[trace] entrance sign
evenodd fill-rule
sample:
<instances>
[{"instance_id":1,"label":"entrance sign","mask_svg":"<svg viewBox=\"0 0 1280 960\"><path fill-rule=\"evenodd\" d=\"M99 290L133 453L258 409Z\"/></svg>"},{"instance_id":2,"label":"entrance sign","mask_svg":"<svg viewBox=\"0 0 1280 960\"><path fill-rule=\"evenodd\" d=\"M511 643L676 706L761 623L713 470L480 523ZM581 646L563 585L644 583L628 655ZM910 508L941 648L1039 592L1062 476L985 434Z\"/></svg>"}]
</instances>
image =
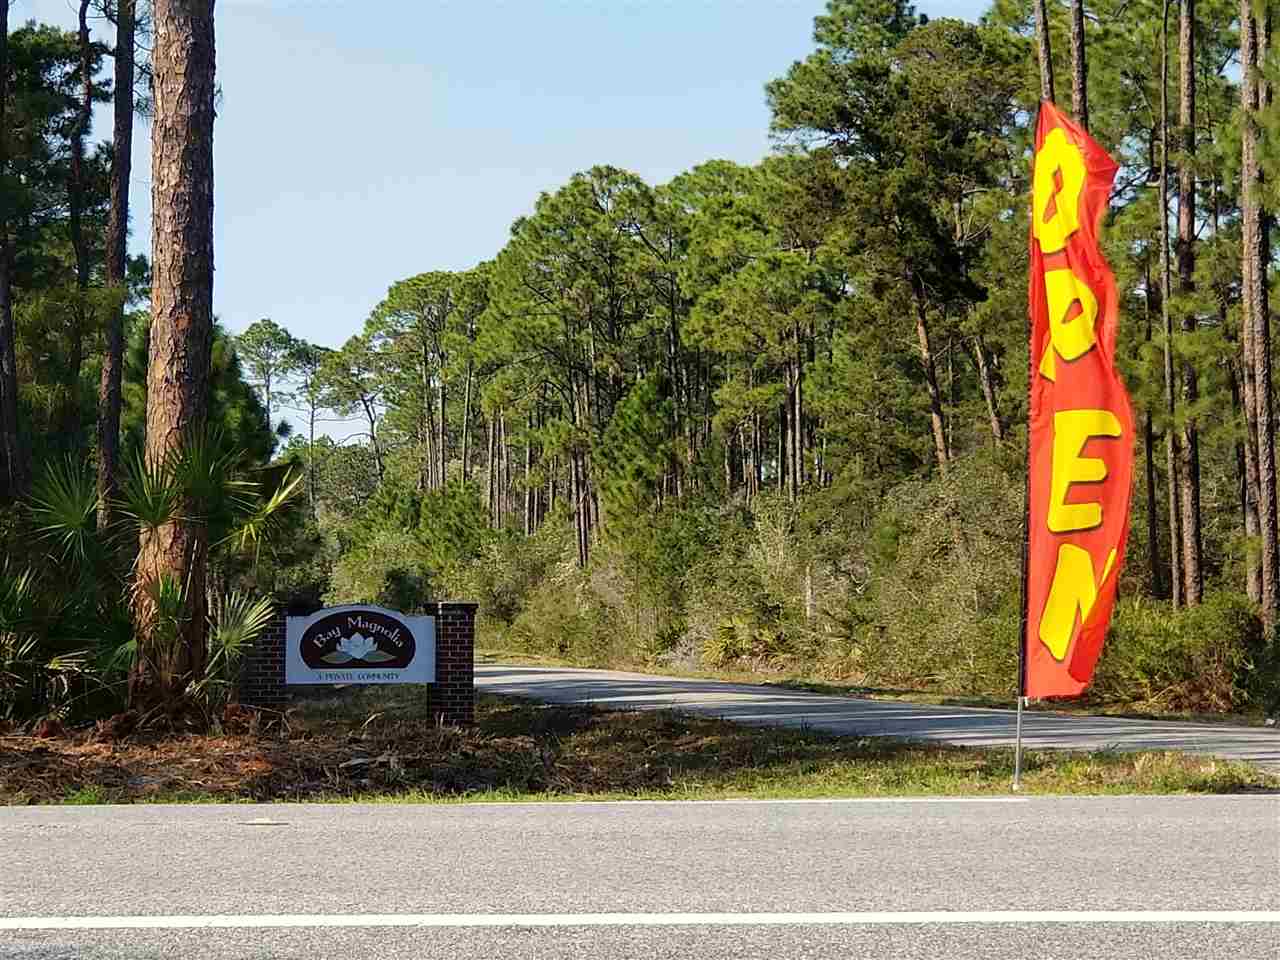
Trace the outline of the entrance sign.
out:
<instances>
[{"instance_id":1,"label":"entrance sign","mask_svg":"<svg viewBox=\"0 0 1280 960\"><path fill-rule=\"evenodd\" d=\"M436 622L434 616L411 616L375 606L354 605L323 609L307 617L288 617L286 624L285 684L391 684L402 683L423 684L435 682Z\"/></svg>"}]
</instances>

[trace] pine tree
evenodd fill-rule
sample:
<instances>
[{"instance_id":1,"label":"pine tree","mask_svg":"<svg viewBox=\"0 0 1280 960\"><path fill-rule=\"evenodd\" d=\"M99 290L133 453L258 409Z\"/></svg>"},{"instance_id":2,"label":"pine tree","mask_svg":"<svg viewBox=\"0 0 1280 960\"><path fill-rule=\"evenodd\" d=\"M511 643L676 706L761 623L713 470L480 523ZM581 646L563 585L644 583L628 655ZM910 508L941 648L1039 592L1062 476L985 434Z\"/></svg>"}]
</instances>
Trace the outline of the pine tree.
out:
<instances>
[{"instance_id":1,"label":"pine tree","mask_svg":"<svg viewBox=\"0 0 1280 960\"><path fill-rule=\"evenodd\" d=\"M0 188L0 254L0 503L7 503L22 495L26 488L26 454L19 441L18 430L17 397L18 385L12 293L12 282L14 253L10 237L10 205L14 192L11 188L8 158L10 130L8 124L9 92L9 0L0 0Z\"/></svg>"},{"instance_id":2,"label":"pine tree","mask_svg":"<svg viewBox=\"0 0 1280 960\"><path fill-rule=\"evenodd\" d=\"M1244 280L1241 339L1243 356L1248 497L1254 507L1260 550L1251 579L1261 604L1264 624L1269 633L1275 629L1280 611L1280 561L1277 557L1275 443L1273 423L1267 266L1269 262L1267 216L1262 201L1262 179L1258 153L1258 114L1269 102L1268 86L1260 70L1268 42L1269 15L1257 18L1252 0L1241 0L1241 4L1242 202L1242 273Z\"/></svg>"},{"instance_id":3,"label":"pine tree","mask_svg":"<svg viewBox=\"0 0 1280 960\"><path fill-rule=\"evenodd\" d=\"M1195 0L1181 0L1179 27L1179 125L1181 136L1178 193L1178 229L1177 252L1182 333L1193 334L1197 327L1196 312L1190 299L1195 292L1196 194L1196 123ZM1180 500L1184 584L1183 595L1188 606L1202 603L1204 587L1202 563L1203 542L1200 495L1201 487L1199 437L1193 409L1199 394L1198 379L1194 363L1189 356L1184 356L1182 364L1182 398L1186 420L1181 439Z\"/></svg>"},{"instance_id":4,"label":"pine tree","mask_svg":"<svg viewBox=\"0 0 1280 960\"><path fill-rule=\"evenodd\" d=\"M106 284L110 293L106 314L105 341L99 390L97 442L98 523L104 529L111 524L111 506L118 480L124 334L125 287L127 272L127 241L129 220L135 79L136 0L118 0L116 14L116 42L114 56L114 113L110 211L106 239Z\"/></svg>"},{"instance_id":5,"label":"pine tree","mask_svg":"<svg viewBox=\"0 0 1280 960\"><path fill-rule=\"evenodd\" d=\"M153 61L155 109L152 137L153 229L152 323L147 378L146 461L156 471L204 434L208 409L212 314L213 248L213 133L215 82L213 0L155 0ZM140 631L138 659L130 683L130 700L138 706L161 706L172 714L180 710L188 682L202 674L205 660L207 529L194 511L182 511L167 523L143 531L137 564L136 617ZM176 636L164 638L157 620L162 595L180 597ZM156 647L167 641L177 648L167 656Z\"/></svg>"}]
</instances>

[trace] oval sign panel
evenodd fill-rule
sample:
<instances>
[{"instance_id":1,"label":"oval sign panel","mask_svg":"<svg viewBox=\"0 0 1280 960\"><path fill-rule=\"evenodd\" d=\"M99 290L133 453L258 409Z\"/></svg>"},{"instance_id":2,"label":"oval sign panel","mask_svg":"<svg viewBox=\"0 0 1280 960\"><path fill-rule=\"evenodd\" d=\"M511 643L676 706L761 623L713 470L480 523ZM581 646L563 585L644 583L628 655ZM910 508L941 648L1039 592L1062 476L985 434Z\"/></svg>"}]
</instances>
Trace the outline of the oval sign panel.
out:
<instances>
[{"instance_id":1,"label":"oval sign panel","mask_svg":"<svg viewBox=\"0 0 1280 960\"><path fill-rule=\"evenodd\" d=\"M434 618L409 616L381 608L360 606L325 609L305 618L288 618L287 630L286 683L368 683L429 682L434 680Z\"/></svg>"},{"instance_id":2,"label":"oval sign panel","mask_svg":"<svg viewBox=\"0 0 1280 960\"><path fill-rule=\"evenodd\" d=\"M303 662L309 667L318 670L336 668L350 669L357 666L374 666L387 669L404 669L413 660L416 647L411 629L397 617L375 610L357 610L326 615L303 630L300 642Z\"/></svg>"}]
</instances>

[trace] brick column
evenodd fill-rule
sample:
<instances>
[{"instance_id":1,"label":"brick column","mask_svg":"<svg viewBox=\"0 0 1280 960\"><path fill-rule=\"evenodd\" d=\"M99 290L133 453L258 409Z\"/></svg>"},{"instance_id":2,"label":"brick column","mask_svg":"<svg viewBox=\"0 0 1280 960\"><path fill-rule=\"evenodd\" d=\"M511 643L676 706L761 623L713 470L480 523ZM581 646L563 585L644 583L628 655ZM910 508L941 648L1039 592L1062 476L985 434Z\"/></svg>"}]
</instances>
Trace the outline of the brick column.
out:
<instances>
[{"instance_id":1,"label":"brick column","mask_svg":"<svg viewBox=\"0 0 1280 960\"><path fill-rule=\"evenodd\" d=\"M458 725L472 725L475 721L474 655L476 603L449 601L436 603L436 682L428 686L429 709L439 722Z\"/></svg>"},{"instance_id":2,"label":"brick column","mask_svg":"<svg viewBox=\"0 0 1280 960\"><path fill-rule=\"evenodd\" d=\"M266 628L251 648L245 652L242 662L239 689L240 702L245 705L282 710L289 699L285 684L285 661L286 615L285 610L278 610Z\"/></svg>"}]
</instances>

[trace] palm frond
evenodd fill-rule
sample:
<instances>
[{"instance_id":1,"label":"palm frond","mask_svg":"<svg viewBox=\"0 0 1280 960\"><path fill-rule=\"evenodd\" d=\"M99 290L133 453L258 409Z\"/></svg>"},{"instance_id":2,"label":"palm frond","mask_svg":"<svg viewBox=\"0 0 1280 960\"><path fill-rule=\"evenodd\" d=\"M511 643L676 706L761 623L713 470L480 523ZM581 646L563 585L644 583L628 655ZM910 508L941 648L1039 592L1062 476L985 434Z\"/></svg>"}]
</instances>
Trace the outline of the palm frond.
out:
<instances>
[{"instance_id":1,"label":"palm frond","mask_svg":"<svg viewBox=\"0 0 1280 960\"><path fill-rule=\"evenodd\" d=\"M275 612L273 601L269 598L254 599L250 594L234 591L218 601L210 619L209 646L210 655L209 662L211 670L216 665L232 665L239 661L245 650L251 646L268 626Z\"/></svg>"},{"instance_id":2,"label":"palm frond","mask_svg":"<svg viewBox=\"0 0 1280 960\"><path fill-rule=\"evenodd\" d=\"M181 579L166 573L157 577L148 584L148 594L154 606L155 616L162 621L180 622L184 615L186 608L187 590Z\"/></svg>"},{"instance_id":3,"label":"palm frond","mask_svg":"<svg viewBox=\"0 0 1280 960\"><path fill-rule=\"evenodd\" d=\"M269 498L246 502L247 511L228 535L218 542L218 546L228 546L240 553L253 556L255 563L262 544L268 537L272 528L281 518L288 505L299 495L304 477L301 472L290 471Z\"/></svg>"},{"instance_id":4,"label":"palm frond","mask_svg":"<svg viewBox=\"0 0 1280 960\"><path fill-rule=\"evenodd\" d=\"M35 573L30 569L14 570L7 559L0 569L0 633L19 632L33 620L37 597L35 586Z\"/></svg>"},{"instance_id":5,"label":"palm frond","mask_svg":"<svg viewBox=\"0 0 1280 960\"><path fill-rule=\"evenodd\" d=\"M207 520L225 509L226 500L243 486L243 482L236 479L234 474L239 454L225 451L224 435L220 427L213 426L205 430L191 430L184 436L182 446L173 463L175 476L193 510L203 519Z\"/></svg>"},{"instance_id":6,"label":"palm frond","mask_svg":"<svg viewBox=\"0 0 1280 960\"><path fill-rule=\"evenodd\" d=\"M128 673L137 656L138 644L135 637L120 642L114 643L104 641L99 643L94 656L98 671L106 678L120 677Z\"/></svg>"},{"instance_id":7,"label":"palm frond","mask_svg":"<svg viewBox=\"0 0 1280 960\"><path fill-rule=\"evenodd\" d=\"M191 685L191 694L203 700L214 710L224 702L236 681L240 660L268 626L274 615L274 604L270 598L253 599L249 594L235 591L216 602L209 621L208 650L205 673L199 681Z\"/></svg>"},{"instance_id":8,"label":"palm frond","mask_svg":"<svg viewBox=\"0 0 1280 960\"><path fill-rule=\"evenodd\" d=\"M143 530L154 530L179 518L182 510L183 490L174 470L171 459L159 464L149 464L140 450L130 464L122 485L118 506L121 513L135 522Z\"/></svg>"},{"instance_id":9,"label":"palm frond","mask_svg":"<svg viewBox=\"0 0 1280 960\"><path fill-rule=\"evenodd\" d=\"M53 541L62 561L87 565L97 547L96 511L98 498L95 480L85 466L69 458L49 464L36 486L31 498L30 507L40 534Z\"/></svg>"}]
</instances>

